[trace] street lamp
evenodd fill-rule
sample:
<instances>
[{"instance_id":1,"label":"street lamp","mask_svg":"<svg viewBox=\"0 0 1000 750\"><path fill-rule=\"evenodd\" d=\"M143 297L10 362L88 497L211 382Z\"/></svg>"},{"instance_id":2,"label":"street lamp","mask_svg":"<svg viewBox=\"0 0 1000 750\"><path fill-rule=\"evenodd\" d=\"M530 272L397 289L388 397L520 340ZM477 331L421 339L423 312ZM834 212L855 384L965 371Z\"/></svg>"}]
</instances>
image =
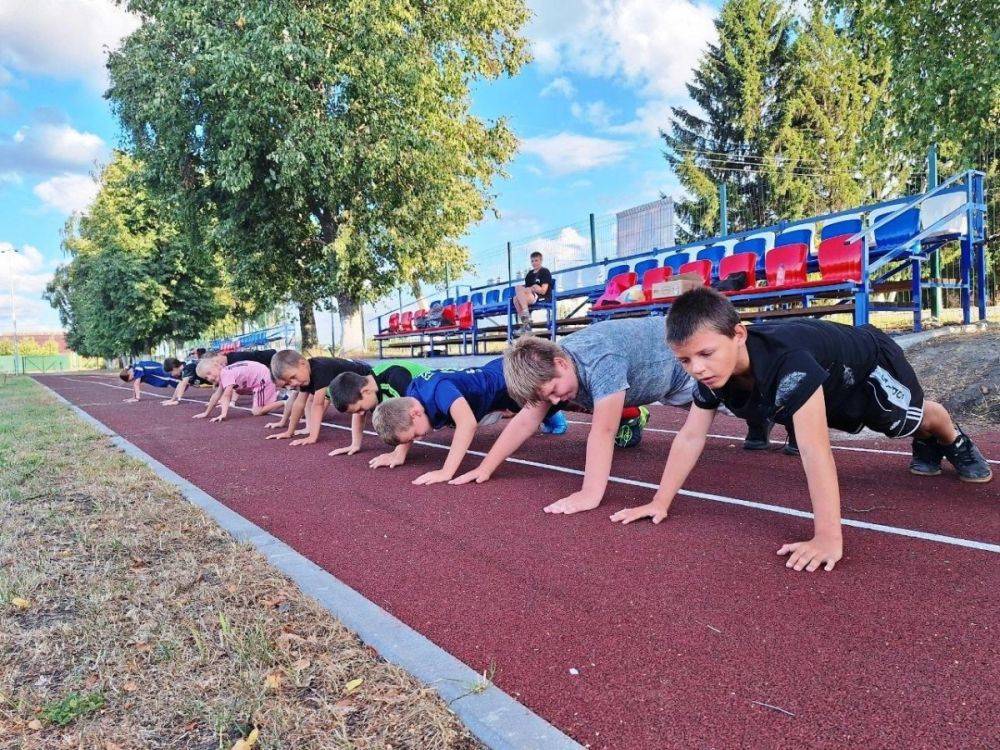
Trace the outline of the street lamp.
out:
<instances>
[{"instance_id":1,"label":"street lamp","mask_svg":"<svg viewBox=\"0 0 1000 750\"><path fill-rule=\"evenodd\" d=\"M5 248L0 247L0 252L7 252L11 253L10 260L8 261L10 277L10 287L11 309L13 332L14 364L14 375L18 375L19 349L16 320L16 311L14 289L14 276L13 253L18 252L12 245Z\"/></svg>"}]
</instances>

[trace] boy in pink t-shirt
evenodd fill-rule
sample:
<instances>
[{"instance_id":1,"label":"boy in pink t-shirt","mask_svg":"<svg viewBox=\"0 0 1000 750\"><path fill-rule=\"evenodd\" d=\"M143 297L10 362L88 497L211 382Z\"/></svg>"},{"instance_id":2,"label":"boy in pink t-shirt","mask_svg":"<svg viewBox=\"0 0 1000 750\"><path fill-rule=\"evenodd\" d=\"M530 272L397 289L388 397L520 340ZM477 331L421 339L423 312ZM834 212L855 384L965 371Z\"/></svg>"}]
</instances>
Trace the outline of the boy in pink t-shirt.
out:
<instances>
[{"instance_id":1,"label":"boy in pink t-shirt","mask_svg":"<svg viewBox=\"0 0 1000 750\"><path fill-rule=\"evenodd\" d=\"M255 416L264 415L285 405L277 399L277 390L268 367L260 363L248 360L238 362L221 368L218 377L218 384L223 392L221 400L221 413L210 421L219 423L225 419L234 393L242 395L252 393L253 399L251 412Z\"/></svg>"}]
</instances>

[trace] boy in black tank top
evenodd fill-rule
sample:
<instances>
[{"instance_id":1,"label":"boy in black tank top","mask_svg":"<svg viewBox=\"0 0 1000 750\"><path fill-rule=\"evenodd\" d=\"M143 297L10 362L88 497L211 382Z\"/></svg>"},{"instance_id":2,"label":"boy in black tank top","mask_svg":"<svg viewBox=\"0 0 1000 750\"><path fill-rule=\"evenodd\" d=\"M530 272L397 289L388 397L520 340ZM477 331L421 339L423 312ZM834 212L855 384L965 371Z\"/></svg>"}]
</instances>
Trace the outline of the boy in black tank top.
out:
<instances>
[{"instance_id":1,"label":"boy in black tank top","mask_svg":"<svg viewBox=\"0 0 1000 750\"><path fill-rule=\"evenodd\" d=\"M800 320L744 326L728 298L709 288L698 288L679 297L668 314L667 338L683 368L698 381L688 419L672 444L661 484L652 503L616 513L611 519L625 523L647 516L658 522L664 519L674 496L697 461L717 408L724 405L738 417L763 417L783 425L794 426L808 483L815 519L814 538L781 546L777 553L790 555L786 566L799 570L832 569L842 556L840 497L836 470L829 441L828 427L855 433L865 427L894 438L913 437L910 472L926 476L940 474L942 458L947 458L964 482L989 482L993 473L978 449L954 422L942 405L925 399L919 381L897 343L873 326L854 327L816 320Z\"/></svg>"}]
</instances>

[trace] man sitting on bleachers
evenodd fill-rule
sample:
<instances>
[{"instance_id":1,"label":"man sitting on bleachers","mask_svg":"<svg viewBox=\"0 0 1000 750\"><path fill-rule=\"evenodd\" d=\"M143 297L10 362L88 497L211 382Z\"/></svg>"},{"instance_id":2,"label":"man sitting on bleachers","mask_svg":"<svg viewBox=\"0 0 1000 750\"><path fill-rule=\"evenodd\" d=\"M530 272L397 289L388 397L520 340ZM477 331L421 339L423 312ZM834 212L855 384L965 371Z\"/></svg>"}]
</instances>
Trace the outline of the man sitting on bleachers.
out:
<instances>
[{"instance_id":1,"label":"man sitting on bleachers","mask_svg":"<svg viewBox=\"0 0 1000 750\"><path fill-rule=\"evenodd\" d=\"M525 283L516 287L513 303L519 317L522 335L531 333L530 307L538 302L551 302L552 292L552 273L542 265L543 256L541 252L535 251L530 254L531 270L525 275Z\"/></svg>"}]
</instances>

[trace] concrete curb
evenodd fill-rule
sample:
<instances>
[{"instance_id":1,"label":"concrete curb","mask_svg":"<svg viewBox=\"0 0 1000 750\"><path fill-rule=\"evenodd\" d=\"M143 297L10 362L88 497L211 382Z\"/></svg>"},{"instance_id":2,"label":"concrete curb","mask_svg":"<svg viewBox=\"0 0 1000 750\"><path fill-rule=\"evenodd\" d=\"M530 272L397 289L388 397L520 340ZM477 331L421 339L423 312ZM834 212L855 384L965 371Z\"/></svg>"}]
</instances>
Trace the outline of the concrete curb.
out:
<instances>
[{"instance_id":1,"label":"concrete curb","mask_svg":"<svg viewBox=\"0 0 1000 750\"><path fill-rule=\"evenodd\" d=\"M483 677L430 641L278 539L229 508L165 466L52 389L36 380L44 388L85 422L113 440L124 452L148 465L160 478L177 487L188 501L202 509L238 541L250 543L275 567L290 577L304 593L313 598L388 661L404 669L420 681L433 687L478 739L494 750L582 750L582 746L492 684L481 692L471 692L483 685Z\"/></svg>"},{"instance_id":2,"label":"concrete curb","mask_svg":"<svg viewBox=\"0 0 1000 750\"><path fill-rule=\"evenodd\" d=\"M893 337L893 339L901 348L905 350L915 345L940 336L964 333L972 334L981 332L994 325L987 320L970 324L951 325Z\"/></svg>"}]
</instances>

